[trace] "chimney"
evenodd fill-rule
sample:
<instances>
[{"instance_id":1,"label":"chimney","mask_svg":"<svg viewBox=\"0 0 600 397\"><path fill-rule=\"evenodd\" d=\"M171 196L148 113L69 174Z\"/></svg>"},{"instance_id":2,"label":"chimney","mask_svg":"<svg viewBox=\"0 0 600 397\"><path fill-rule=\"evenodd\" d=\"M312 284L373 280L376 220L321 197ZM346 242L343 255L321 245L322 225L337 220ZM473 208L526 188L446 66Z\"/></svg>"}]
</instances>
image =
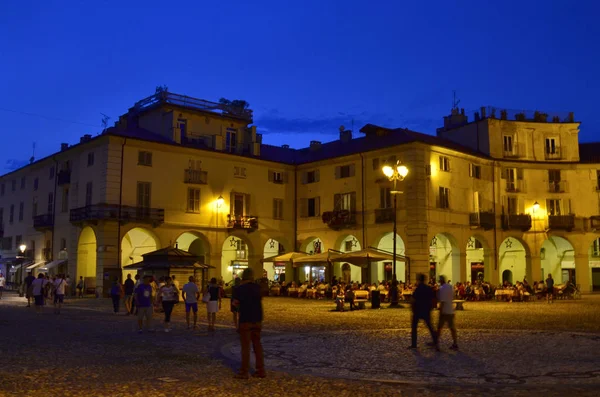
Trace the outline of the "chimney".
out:
<instances>
[{"instance_id":1,"label":"chimney","mask_svg":"<svg viewBox=\"0 0 600 397\"><path fill-rule=\"evenodd\" d=\"M68 149L69 148L69 144L67 143L61 143L61 151L64 151Z\"/></svg>"},{"instance_id":2,"label":"chimney","mask_svg":"<svg viewBox=\"0 0 600 397\"><path fill-rule=\"evenodd\" d=\"M480 108L481 112L481 119L485 119L486 117L486 108L484 107L482 107Z\"/></svg>"},{"instance_id":3,"label":"chimney","mask_svg":"<svg viewBox=\"0 0 600 397\"><path fill-rule=\"evenodd\" d=\"M310 141L310 147L311 151L315 151L321 148L321 142L319 141Z\"/></svg>"},{"instance_id":4,"label":"chimney","mask_svg":"<svg viewBox=\"0 0 600 397\"><path fill-rule=\"evenodd\" d=\"M84 143L89 142L92 138L93 137L89 134L87 134L83 136L80 139L80 143Z\"/></svg>"},{"instance_id":5,"label":"chimney","mask_svg":"<svg viewBox=\"0 0 600 397\"><path fill-rule=\"evenodd\" d=\"M344 126L340 126L339 128L340 134L340 141L345 143L349 142L352 138L352 131L350 130L345 130L345 128Z\"/></svg>"},{"instance_id":6,"label":"chimney","mask_svg":"<svg viewBox=\"0 0 600 397\"><path fill-rule=\"evenodd\" d=\"M287 149L291 148L290 147L288 144L284 144L283 143L282 148Z\"/></svg>"}]
</instances>

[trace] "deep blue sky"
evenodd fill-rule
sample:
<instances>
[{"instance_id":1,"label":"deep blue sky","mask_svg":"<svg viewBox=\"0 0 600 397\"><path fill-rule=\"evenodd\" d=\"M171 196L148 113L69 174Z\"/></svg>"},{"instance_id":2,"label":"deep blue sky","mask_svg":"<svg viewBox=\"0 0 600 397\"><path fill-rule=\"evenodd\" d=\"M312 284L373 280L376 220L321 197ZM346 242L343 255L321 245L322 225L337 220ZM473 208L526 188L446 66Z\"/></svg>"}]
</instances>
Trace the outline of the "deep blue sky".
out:
<instances>
[{"instance_id":1,"label":"deep blue sky","mask_svg":"<svg viewBox=\"0 0 600 397\"><path fill-rule=\"evenodd\" d=\"M167 85L170 91L215 101L221 97L246 99L255 111L255 121L266 143L306 146L311 139L334 140L341 123L350 128L353 118L356 131L367 122L393 127L405 127L432 134L452 107L452 91L456 89L461 106L470 111L484 105L510 108L551 111L573 111L580 122L582 141L595 140L600 127L597 111L600 91L600 25L596 21L600 8L595 1L460 1L460 8L447 1L268 1L139 1L56 1L6 0L0 13L0 75L3 79L0 100L1 128L0 173L29 159L33 142L37 143L36 158L55 152L61 142L76 143L82 134L100 132L101 112L111 116L110 125L136 101L153 93L156 85ZM24 112L72 122L65 122L15 112Z\"/></svg>"}]
</instances>

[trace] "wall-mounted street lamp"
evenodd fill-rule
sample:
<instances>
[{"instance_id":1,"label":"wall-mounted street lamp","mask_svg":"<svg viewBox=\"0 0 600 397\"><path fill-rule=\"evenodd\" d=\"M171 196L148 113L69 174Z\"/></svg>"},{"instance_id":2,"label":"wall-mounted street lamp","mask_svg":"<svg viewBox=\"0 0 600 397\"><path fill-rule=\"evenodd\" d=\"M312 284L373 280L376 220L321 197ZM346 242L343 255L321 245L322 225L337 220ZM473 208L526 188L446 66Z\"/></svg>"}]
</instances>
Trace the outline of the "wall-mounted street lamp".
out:
<instances>
[{"instance_id":1,"label":"wall-mounted street lamp","mask_svg":"<svg viewBox=\"0 0 600 397\"><path fill-rule=\"evenodd\" d=\"M536 201L533 205L533 213L536 214L540 207L540 204Z\"/></svg>"},{"instance_id":2,"label":"wall-mounted street lamp","mask_svg":"<svg viewBox=\"0 0 600 397\"><path fill-rule=\"evenodd\" d=\"M19 251L20 249L22 256L26 250L26 248L27 248L25 244L21 244L19 247Z\"/></svg>"},{"instance_id":3,"label":"wall-mounted street lamp","mask_svg":"<svg viewBox=\"0 0 600 397\"><path fill-rule=\"evenodd\" d=\"M409 169L398 160L395 164L385 164L382 168L383 173L393 184L393 190L390 192L393 196L393 267L393 276L396 280L396 258L397 254L396 251L397 229L397 194L401 194L402 192L397 190L397 181L403 181L408 174ZM407 282L409 278L405 276Z\"/></svg>"},{"instance_id":4,"label":"wall-mounted street lamp","mask_svg":"<svg viewBox=\"0 0 600 397\"><path fill-rule=\"evenodd\" d=\"M221 195L217 198L216 202L217 208L221 208L224 203L224 199L222 195Z\"/></svg>"}]
</instances>

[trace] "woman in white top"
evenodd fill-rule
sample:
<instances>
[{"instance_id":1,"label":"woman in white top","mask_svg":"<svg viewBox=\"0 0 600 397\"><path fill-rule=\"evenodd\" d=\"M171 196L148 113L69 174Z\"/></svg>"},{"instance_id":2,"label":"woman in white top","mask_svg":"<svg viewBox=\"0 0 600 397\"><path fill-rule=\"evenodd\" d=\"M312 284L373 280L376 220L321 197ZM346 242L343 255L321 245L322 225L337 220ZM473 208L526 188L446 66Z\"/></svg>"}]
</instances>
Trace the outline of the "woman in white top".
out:
<instances>
[{"instance_id":1,"label":"woman in white top","mask_svg":"<svg viewBox=\"0 0 600 397\"><path fill-rule=\"evenodd\" d=\"M159 293L158 295L163 307L165 317L164 318L164 322L165 332L171 332L170 324L171 314L173 310L174 306L178 301L179 292L172 282L172 279L169 277L165 277L165 284L159 289Z\"/></svg>"}]
</instances>

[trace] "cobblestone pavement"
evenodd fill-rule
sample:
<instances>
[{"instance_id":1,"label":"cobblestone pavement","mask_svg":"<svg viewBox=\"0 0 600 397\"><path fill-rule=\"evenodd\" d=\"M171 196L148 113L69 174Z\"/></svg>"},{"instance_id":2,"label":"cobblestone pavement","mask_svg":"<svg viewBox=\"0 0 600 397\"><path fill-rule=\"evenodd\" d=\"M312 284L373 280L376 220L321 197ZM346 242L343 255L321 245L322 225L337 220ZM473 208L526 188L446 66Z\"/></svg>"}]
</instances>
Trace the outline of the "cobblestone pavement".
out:
<instances>
[{"instance_id":1,"label":"cobblestone pavement","mask_svg":"<svg viewBox=\"0 0 600 397\"><path fill-rule=\"evenodd\" d=\"M160 314L155 315L157 332L137 334L133 317L112 314L109 300L70 300L60 315L53 315L51 307L39 314L14 295L6 293L0 303L0 355L3 364L0 373L0 395L37 396L41 393L68 396L179 396L288 396L358 396L501 395L505 397L532 395L557 396L572 393L579 396L597 396L600 385L600 359L595 355L600 349L600 337L592 323L590 334L579 328L559 325L554 329L532 332L516 324L513 331L476 328L466 323L460 332L461 351L456 353L445 350L438 353L424 346L417 351L407 351L406 309L339 313L331 313L331 302L310 302L287 299L265 299L265 339L268 379L233 380L232 375L239 362L237 336L230 324L230 314L224 311L219 313L217 332L208 334L203 323L200 331L185 330L181 304L175 311L173 333L160 332ZM551 310L568 312L581 311L590 323L588 312L600 310L600 299L591 302L557 304ZM487 317L495 311L493 304L472 305L465 314L466 319L475 311ZM537 308L513 305L514 318L519 318L521 310L536 312L548 309L540 303ZM426 333L420 333L420 343L426 342ZM498 307L504 317L507 305ZM389 327L389 321L399 326ZM322 322L334 324L323 327ZM446 344L450 335L444 334Z\"/></svg>"}]
</instances>

